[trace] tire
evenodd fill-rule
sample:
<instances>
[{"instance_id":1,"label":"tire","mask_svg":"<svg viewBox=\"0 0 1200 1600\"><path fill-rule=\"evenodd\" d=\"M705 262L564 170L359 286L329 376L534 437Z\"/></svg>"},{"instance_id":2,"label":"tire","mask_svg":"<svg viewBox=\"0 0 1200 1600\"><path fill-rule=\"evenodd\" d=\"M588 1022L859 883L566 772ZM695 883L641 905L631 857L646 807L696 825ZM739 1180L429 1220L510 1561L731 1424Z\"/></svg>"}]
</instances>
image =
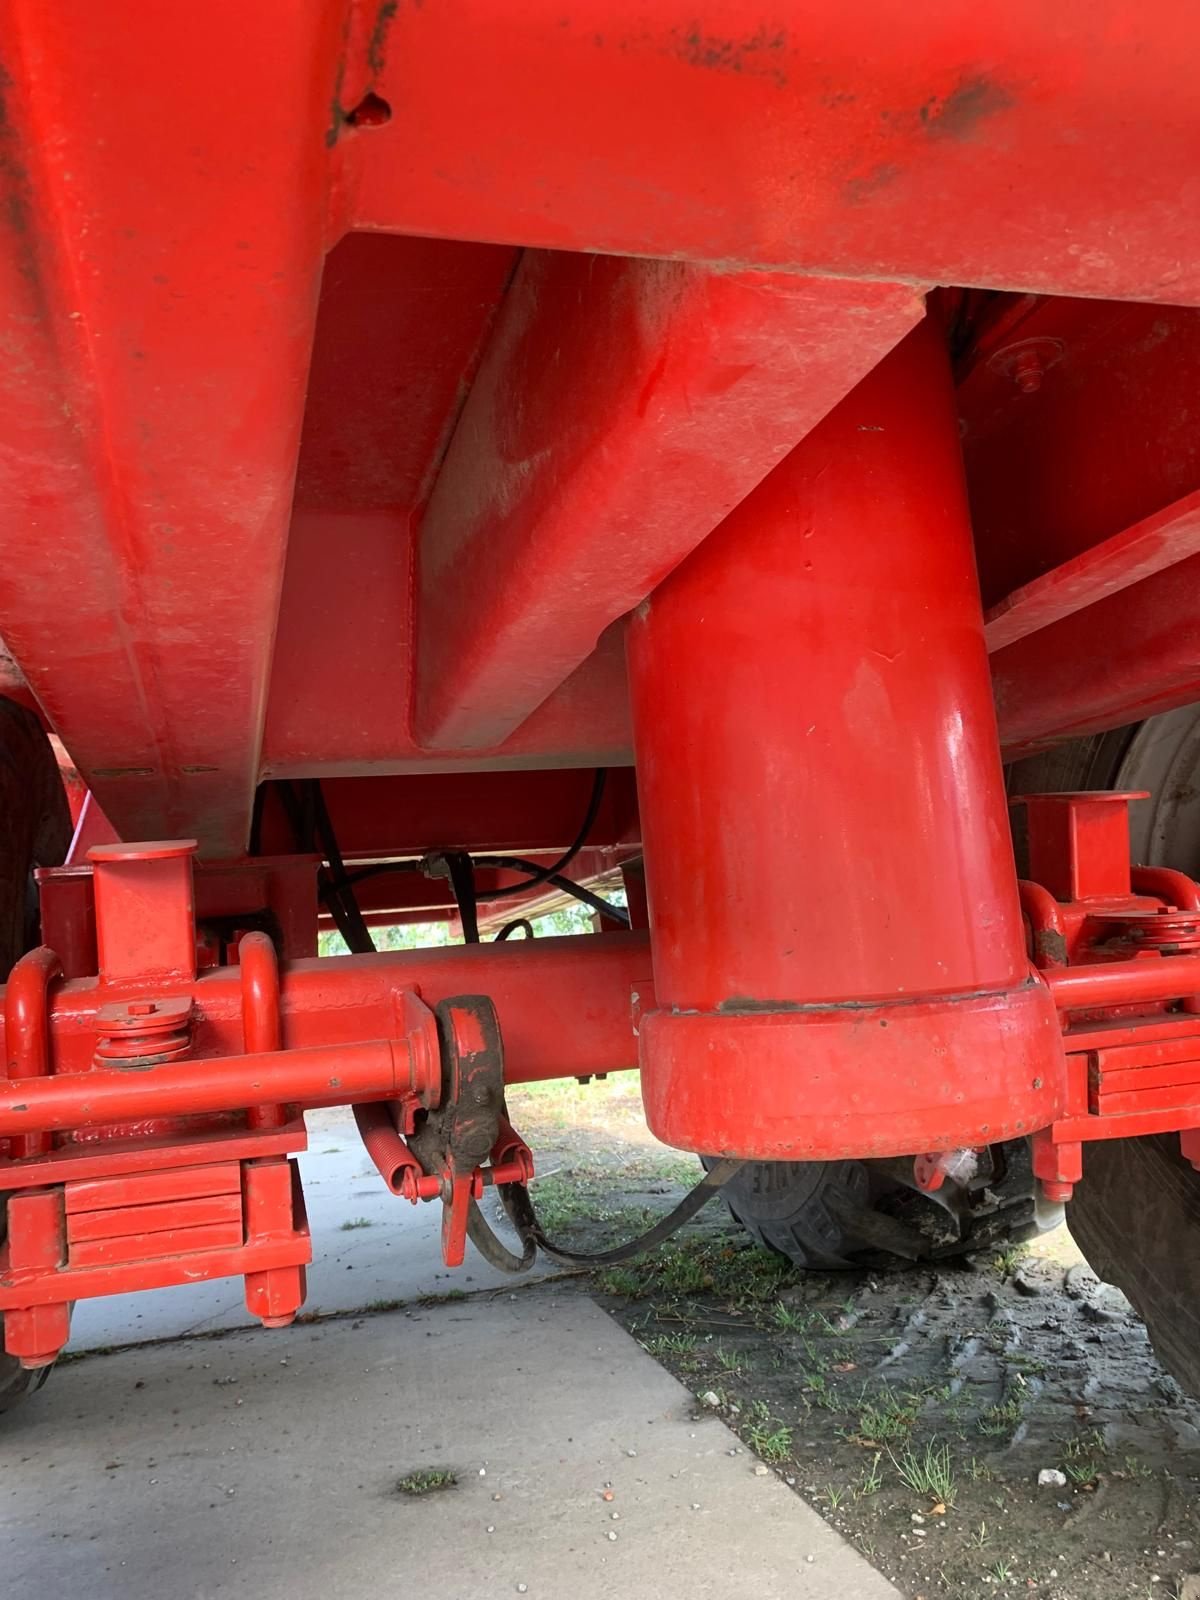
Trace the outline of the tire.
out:
<instances>
[{"instance_id":1,"label":"tire","mask_svg":"<svg viewBox=\"0 0 1200 1600\"><path fill-rule=\"evenodd\" d=\"M930 1196L911 1183L911 1161L748 1162L721 1191L731 1214L758 1243L808 1270L843 1270L856 1267L898 1265L944 1259L1021 1242L1060 1222L1061 1208L1044 1206L1037 1197L1027 1142L1020 1139L992 1148L990 1172L984 1170L966 1191L946 1185L947 1192Z\"/></svg>"},{"instance_id":2,"label":"tire","mask_svg":"<svg viewBox=\"0 0 1200 1600\"><path fill-rule=\"evenodd\" d=\"M11 701L0 699L0 815L3 819L3 832L0 836L0 982L4 982L17 959L39 941L36 887L32 876L34 867L59 865L65 859L72 833L69 807L53 749L35 714ZM27 1370L4 1352L2 1322L0 1318L0 1416L46 1382L50 1369ZM0 1240L4 1232L4 1218L0 1211Z\"/></svg>"},{"instance_id":3,"label":"tire","mask_svg":"<svg viewBox=\"0 0 1200 1600\"><path fill-rule=\"evenodd\" d=\"M1200 1176L1181 1155L1178 1135L1166 1135L1085 1143L1082 1178L1065 1210L1068 1228L1094 1272L1123 1291L1141 1316L1161 1362L1187 1391L1200 1396ZM1029 793L1086 788L1150 789L1152 798L1131 808L1132 859L1142 864L1171 866L1200 877L1200 707L1188 707L1097 738L1079 740L1011 768L1010 792Z\"/></svg>"}]
</instances>

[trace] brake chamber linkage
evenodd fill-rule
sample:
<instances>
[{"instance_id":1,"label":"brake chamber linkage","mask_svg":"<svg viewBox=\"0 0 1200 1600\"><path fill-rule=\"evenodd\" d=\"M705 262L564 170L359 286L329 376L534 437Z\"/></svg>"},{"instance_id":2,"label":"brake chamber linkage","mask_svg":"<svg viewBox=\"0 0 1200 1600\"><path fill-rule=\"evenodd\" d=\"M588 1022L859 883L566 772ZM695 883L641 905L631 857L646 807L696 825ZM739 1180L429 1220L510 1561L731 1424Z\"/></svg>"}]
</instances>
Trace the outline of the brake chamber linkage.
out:
<instances>
[{"instance_id":1,"label":"brake chamber linkage","mask_svg":"<svg viewBox=\"0 0 1200 1600\"><path fill-rule=\"evenodd\" d=\"M535 1168L531 1150L509 1122L504 1097L504 1059L499 1023L489 998L464 995L435 1006L441 1068L440 1089L428 1109L415 1094L392 1102L356 1105L353 1112L364 1145L390 1191L413 1202L441 1199L443 1207L441 1249L447 1267L462 1265L468 1236L491 1266L514 1274L530 1269L539 1249L554 1260L573 1265L612 1265L632 1258L661 1244L713 1198L744 1163L736 1160L719 1161L672 1211L638 1238L600 1252L583 1253L550 1239L541 1227L529 1191ZM494 1187L522 1245L519 1255L508 1248L485 1218L479 1204L488 1187Z\"/></svg>"}]
</instances>

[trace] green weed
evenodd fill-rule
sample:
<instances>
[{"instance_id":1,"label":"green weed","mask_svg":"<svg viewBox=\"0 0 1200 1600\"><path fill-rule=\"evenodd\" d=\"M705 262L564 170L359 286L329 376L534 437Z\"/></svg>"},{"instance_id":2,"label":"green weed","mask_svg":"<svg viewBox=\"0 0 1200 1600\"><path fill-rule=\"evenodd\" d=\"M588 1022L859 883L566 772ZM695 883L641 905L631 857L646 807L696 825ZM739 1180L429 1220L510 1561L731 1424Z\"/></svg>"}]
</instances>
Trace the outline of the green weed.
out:
<instances>
[{"instance_id":1,"label":"green weed","mask_svg":"<svg viewBox=\"0 0 1200 1600\"><path fill-rule=\"evenodd\" d=\"M457 1476L453 1470L446 1468L432 1468L414 1471L400 1478L395 1485L396 1493L412 1497L417 1497L455 1486L457 1482Z\"/></svg>"},{"instance_id":2,"label":"green weed","mask_svg":"<svg viewBox=\"0 0 1200 1600\"><path fill-rule=\"evenodd\" d=\"M930 1440L921 1453L907 1445L898 1457L889 1450L889 1456L902 1482L914 1492L927 1495L947 1506L953 1505L957 1491L949 1445Z\"/></svg>"}]
</instances>

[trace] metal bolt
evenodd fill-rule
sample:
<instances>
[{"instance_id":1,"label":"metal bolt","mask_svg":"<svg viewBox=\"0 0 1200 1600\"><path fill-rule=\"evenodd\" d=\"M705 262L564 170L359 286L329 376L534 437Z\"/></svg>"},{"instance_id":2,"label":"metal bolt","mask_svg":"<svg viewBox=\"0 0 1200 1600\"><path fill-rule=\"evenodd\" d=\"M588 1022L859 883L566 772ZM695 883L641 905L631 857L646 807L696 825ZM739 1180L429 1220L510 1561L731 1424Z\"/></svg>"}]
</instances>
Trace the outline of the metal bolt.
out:
<instances>
[{"instance_id":1,"label":"metal bolt","mask_svg":"<svg viewBox=\"0 0 1200 1600\"><path fill-rule=\"evenodd\" d=\"M1035 349L1029 348L1022 351L1018 356L1013 369L1013 378L1022 393L1031 394L1040 389L1043 380L1044 370L1039 354Z\"/></svg>"}]
</instances>

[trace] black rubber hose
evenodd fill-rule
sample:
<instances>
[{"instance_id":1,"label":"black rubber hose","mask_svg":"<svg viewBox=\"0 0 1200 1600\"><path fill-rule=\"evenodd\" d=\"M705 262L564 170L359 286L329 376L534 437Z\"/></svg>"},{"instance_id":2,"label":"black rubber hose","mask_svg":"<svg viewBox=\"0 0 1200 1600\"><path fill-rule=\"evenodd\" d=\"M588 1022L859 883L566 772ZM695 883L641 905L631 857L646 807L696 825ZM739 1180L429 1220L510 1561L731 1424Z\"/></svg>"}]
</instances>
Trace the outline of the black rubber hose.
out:
<instances>
[{"instance_id":1,"label":"black rubber hose","mask_svg":"<svg viewBox=\"0 0 1200 1600\"><path fill-rule=\"evenodd\" d=\"M450 884L459 913L465 944L480 944L477 902L475 891L474 872L471 858L466 852L442 852L439 857L445 864Z\"/></svg>"},{"instance_id":2,"label":"black rubber hose","mask_svg":"<svg viewBox=\"0 0 1200 1600\"><path fill-rule=\"evenodd\" d=\"M331 902L329 907L351 952L360 954L373 953L376 948L357 901L349 886L345 865L328 811L320 782L313 779L311 792L316 832L329 867L333 891L342 909L343 917L340 921Z\"/></svg>"},{"instance_id":3,"label":"black rubber hose","mask_svg":"<svg viewBox=\"0 0 1200 1600\"><path fill-rule=\"evenodd\" d=\"M527 1236L522 1237L523 1250L520 1256L510 1251L486 1220L476 1201L469 1202L467 1233L475 1247L489 1264L501 1271L515 1274L526 1271L531 1267L536 1256L537 1247L534 1238Z\"/></svg>"},{"instance_id":4,"label":"black rubber hose","mask_svg":"<svg viewBox=\"0 0 1200 1600\"><path fill-rule=\"evenodd\" d=\"M537 883L549 883L594 910L626 926L632 926L628 909L607 901L583 886L555 872L539 878ZM522 857L500 855L475 857L475 866L514 871L536 871L537 864ZM498 891L489 891L484 898L489 902L500 893L523 892L535 882L532 878L527 882Z\"/></svg>"},{"instance_id":5,"label":"black rubber hose","mask_svg":"<svg viewBox=\"0 0 1200 1600\"><path fill-rule=\"evenodd\" d=\"M575 858L587 842L601 805L607 782L607 769L599 768L595 773L592 790L585 816L573 842L559 859L544 868L533 862L523 862L519 870L529 870L532 875L528 882L504 887L489 893L488 899L512 896L553 881ZM481 857L476 864L493 865L499 861L513 858Z\"/></svg>"},{"instance_id":6,"label":"black rubber hose","mask_svg":"<svg viewBox=\"0 0 1200 1600\"><path fill-rule=\"evenodd\" d=\"M314 848L315 820L312 785L307 785L301 795L290 782L281 781L277 789L300 850L307 851ZM343 891L334 881L323 864L318 873L320 898L327 907L341 936L349 949L354 950L358 931L353 914L349 910L345 900L354 898L347 890ZM353 906L357 913L357 901ZM358 922L363 922L359 913Z\"/></svg>"},{"instance_id":7,"label":"black rubber hose","mask_svg":"<svg viewBox=\"0 0 1200 1600\"><path fill-rule=\"evenodd\" d=\"M699 1212L744 1165L741 1159L726 1159L716 1163L674 1209L646 1232L629 1242L598 1252L579 1252L550 1240L541 1228L528 1190L520 1185L502 1185L500 1192L505 1209L523 1242L533 1241L546 1255L565 1264L591 1267L613 1265L630 1260L662 1243Z\"/></svg>"}]
</instances>

